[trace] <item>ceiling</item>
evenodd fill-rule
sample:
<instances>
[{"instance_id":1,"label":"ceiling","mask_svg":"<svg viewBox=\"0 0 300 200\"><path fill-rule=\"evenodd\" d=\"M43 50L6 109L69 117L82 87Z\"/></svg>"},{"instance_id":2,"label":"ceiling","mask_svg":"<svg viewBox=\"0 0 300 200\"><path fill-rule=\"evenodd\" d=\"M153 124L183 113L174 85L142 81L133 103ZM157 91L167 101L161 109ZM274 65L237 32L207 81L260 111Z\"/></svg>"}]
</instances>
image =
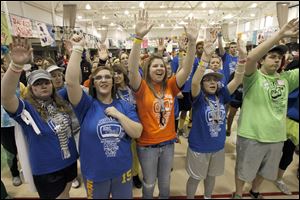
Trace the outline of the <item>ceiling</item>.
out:
<instances>
[{"instance_id":1,"label":"ceiling","mask_svg":"<svg viewBox=\"0 0 300 200\"><path fill-rule=\"evenodd\" d=\"M235 23L238 19L240 23L245 20L249 21L250 20L270 15L272 16L276 15L276 4L278 1L210 1L143 1L144 7L149 13L149 21L155 24L154 29L165 28L174 28L179 27L185 22L187 18L192 16L197 19L200 24L204 27L208 27L213 25L225 23ZM52 7L56 15L63 16L63 4L77 4L77 10L76 15L82 17L82 19L76 19L76 22L83 26L93 26L97 28L107 26L112 28L117 25L127 29L132 29L134 24L134 14L137 14L142 5L141 1L51 1L24 1L24 3L52 12ZM290 3L289 6L300 4L298 1L280 1ZM91 8L90 10L85 9L86 4L90 4ZM257 7L252 7L253 2L257 4Z\"/></svg>"}]
</instances>

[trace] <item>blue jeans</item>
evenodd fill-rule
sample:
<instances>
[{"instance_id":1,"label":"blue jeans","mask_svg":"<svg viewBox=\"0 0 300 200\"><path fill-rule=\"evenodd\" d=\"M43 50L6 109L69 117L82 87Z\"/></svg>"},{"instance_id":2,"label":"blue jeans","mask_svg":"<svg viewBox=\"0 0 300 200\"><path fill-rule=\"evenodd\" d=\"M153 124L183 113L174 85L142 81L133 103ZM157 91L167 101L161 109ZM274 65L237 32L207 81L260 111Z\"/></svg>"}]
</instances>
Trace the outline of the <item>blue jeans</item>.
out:
<instances>
[{"instance_id":1,"label":"blue jeans","mask_svg":"<svg viewBox=\"0 0 300 200\"><path fill-rule=\"evenodd\" d=\"M155 186L156 178L158 178L159 198L169 198L170 190L170 179L171 169L173 165L174 149L174 144L168 144L161 147L154 148L150 147L137 147L137 151L139 159L143 174L143 187L142 191L144 199L149 199L153 198L153 194Z\"/></svg>"}]
</instances>

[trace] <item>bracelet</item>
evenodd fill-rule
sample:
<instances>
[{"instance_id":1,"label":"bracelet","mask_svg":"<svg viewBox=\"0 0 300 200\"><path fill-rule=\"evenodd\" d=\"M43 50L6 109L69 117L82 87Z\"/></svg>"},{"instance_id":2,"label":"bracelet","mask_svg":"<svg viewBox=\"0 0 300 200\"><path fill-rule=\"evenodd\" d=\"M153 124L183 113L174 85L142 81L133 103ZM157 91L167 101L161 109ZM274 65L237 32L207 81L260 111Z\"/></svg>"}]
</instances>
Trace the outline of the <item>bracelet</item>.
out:
<instances>
[{"instance_id":1,"label":"bracelet","mask_svg":"<svg viewBox=\"0 0 300 200\"><path fill-rule=\"evenodd\" d=\"M136 38L135 38L133 42L136 44L140 44L144 41L142 39Z\"/></svg>"},{"instance_id":2,"label":"bracelet","mask_svg":"<svg viewBox=\"0 0 300 200\"><path fill-rule=\"evenodd\" d=\"M24 66L24 65L17 64L12 61L11 60L10 66L16 67L14 68L18 70L21 69L23 70Z\"/></svg>"},{"instance_id":3,"label":"bracelet","mask_svg":"<svg viewBox=\"0 0 300 200\"><path fill-rule=\"evenodd\" d=\"M20 73L24 70L22 69L15 69L12 64L9 68L10 70L16 73Z\"/></svg>"},{"instance_id":4,"label":"bracelet","mask_svg":"<svg viewBox=\"0 0 300 200\"><path fill-rule=\"evenodd\" d=\"M198 66L204 66L206 69L209 65L209 63L202 60L200 61Z\"/></svg>"}]
</instances>

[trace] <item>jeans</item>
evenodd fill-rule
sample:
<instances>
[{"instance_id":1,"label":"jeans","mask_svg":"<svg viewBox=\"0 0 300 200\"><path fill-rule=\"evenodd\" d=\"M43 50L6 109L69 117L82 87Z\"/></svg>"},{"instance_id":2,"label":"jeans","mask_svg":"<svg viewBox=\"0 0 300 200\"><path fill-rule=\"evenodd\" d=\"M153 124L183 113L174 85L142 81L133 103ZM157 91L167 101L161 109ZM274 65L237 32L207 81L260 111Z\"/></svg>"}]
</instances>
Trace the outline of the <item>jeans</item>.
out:
<instances>
[{"instance_id":1,"label":"jeans","mask_svg":"<svg viewBox=\"0 0 300 200\"><path fill-rule=\"evenodd\" d=\"M174 144L168 144L161 147L154 148L150 147L137 147L137 150L139 159L143 174L143 187L142 191L144 199L149 199L153 198L153 194L155 186L156 178L158 178L159 198L163 198L165 199L169 198L170 190L170 179L171 169L173 165L174 149Z\"/></svg>"}]
</instances>

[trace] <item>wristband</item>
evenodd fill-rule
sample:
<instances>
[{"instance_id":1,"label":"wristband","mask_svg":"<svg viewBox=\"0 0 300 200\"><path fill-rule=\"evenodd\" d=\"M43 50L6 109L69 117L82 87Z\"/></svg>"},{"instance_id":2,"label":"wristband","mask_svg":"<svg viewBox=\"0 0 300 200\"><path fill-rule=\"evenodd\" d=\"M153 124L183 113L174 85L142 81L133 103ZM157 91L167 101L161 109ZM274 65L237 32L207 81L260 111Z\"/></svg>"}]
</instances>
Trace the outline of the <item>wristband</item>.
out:
<instances>
[{"instance_id":1,"label":"wristband","mask_svg":"<svg viewBox=\"0 0 300 200\"><path fill-rule=\"evenodd\" d=\"M135 44L140 44L144 41L143 40L139 38L135 38L134 41Z\"/></svg>"},{"instance_id":2,"label":"wristband","mask_svg":"<svg viewBox=\"0 0 300 200\"><path fill-rule=\"evenodd\" d=\"M81 53L83 52L83 47L79 45L75 45L75 47L74 45L72 51L75 51Z\"/></svg>"},{"instance_id":3,"label":"wristband","mask_svg":"<svg viewBox=\"0 0 300 200\"><path fill-rule=\"evenodd\" d=\"M200 61L198 66L205 66L203 67L208 68L209 64L208 62L205 62L201 60L202 61Z\"/></svg>"},{"instance_id":4,"label":"wristband","mask_svg":"<svg viewBox=\"0 0 300 200\"><path fill-rule=\"evenodd\" d=\"M18 69L13 65L11 63L9 69L14 72L17 73L21 73L23 71L23 67L22 69Z\"/></svg>"},{"instance_id":5,"label":"wristband","mask_svg":"<svg viewBox=\"0 0 300 200\"><path fill-rule=\"evenodd\" d=\"M10 67L14 67L17 71L18 70L22 69L23 71L24 65L17 64L12 61L11 60Z\"/></svg>"}]
</instances>

